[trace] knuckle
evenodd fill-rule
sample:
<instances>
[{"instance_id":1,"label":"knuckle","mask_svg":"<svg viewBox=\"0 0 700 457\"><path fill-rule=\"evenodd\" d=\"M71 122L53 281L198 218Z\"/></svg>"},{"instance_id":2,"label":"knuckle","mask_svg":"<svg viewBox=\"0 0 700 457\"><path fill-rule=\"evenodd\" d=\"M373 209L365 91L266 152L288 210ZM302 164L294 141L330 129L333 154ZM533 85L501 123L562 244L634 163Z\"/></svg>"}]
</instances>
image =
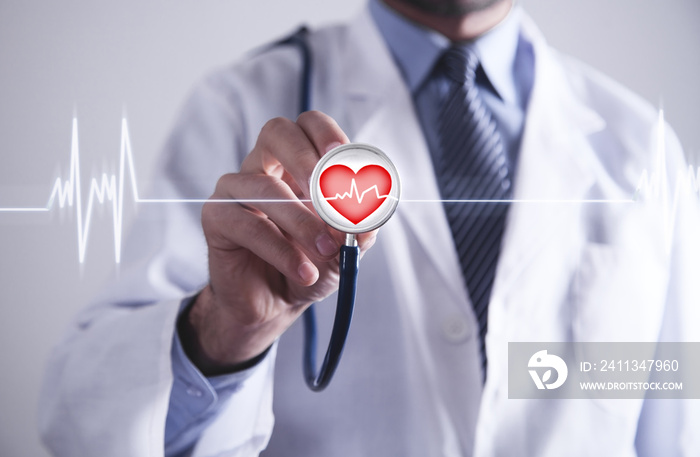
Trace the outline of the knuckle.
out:
<instances>
[{"instance_id":1,"label":"knuckle","mask_svg":"<svg viewBox=\"0 0 700 457\"><path fill-rule=\"evenodd\" d=\"M209 198L219 198L230 194L230 189L233 184L239 175L233 173L229 173L221 176L217 181L215 188L214 194Z\"/></svg>"},{"instance_id":2,"label":"knuckle","mask_svg":"<svg viewBox=\"0 0 700 457\"><path fill-rule=\"evenodd\" d=\"M315 237L322 229L321 225L322 223L313 216L310 212L304 211L299 211L292 215L292 220L295 227L299 227L300 233L307 234L309 238Z\"/></svg>"},{"instance_id":3,"label":"knuckle","mask_svg":"<svg viewBox=\"0 0 700 457\"><path fill-rule=\"evenodd\" d=\"M289 186L282 179L272 176L264 175L256 178L253 185L256 189L256 193L264 197L271 198L282 198L290 194Z\"/></svg>"},{"instance_id":4,"label":"knuckle","mask_svg":"<svg viewBox=\"0 0 700 457\"><path fill-rule=\"evenodd\" d=\"M216 215L216 210L215 205L209 202L207 202L202 206L201 215L204 230L206 230L209 225L209 222L214 220Z\"/></svg>"},{"instance_id":5,"label":"knuckle","mask_svg":"<svg viewBox=\"0 0 700 457\"><path fill-rule=\"evenodd\" d=\"M298 249L288 242L282 242L275 246L277 252L275 258L278 259L282 268L288 271L282 271L283 273L294 272L297 265L301 264L303 259Z\"/></svg>"},{"instance_id":6,"label":"knuckle","mask_svg":"<svg viewBox=\"0 0 700 457\"><path fill-rule=\"evenodd\" d=\"M218 211L217 205L210 203L205 203L202 208L201 217L201 222L203 233L209 245L210 244L221 237L218 221L220 218Z\"/></svg>"},{"instance_id":7,"label":"knuckle","mask_svg":"<svg viewBox=\"0 0 700 457\"><path fill-rule=\"evenodd\" d=\"M256 252L260 249L269 249L279 244L276 225L271 220L264 216L253 216L242 219L234 231L236 236L239 240L240 244Z\"/></svg>"},{"instance_id":8,"label":"knuckle","mask_svg":"<svg viewBox=\"0 0 700 457\"><path fill-rule=\"evenodd\" d=\"M270 253L270 258L274 260L276 268L281 269L292 269L294 265L301 262L302 258L300 254L294 246L282 236L278 236L278 231L274 223L269 219L262 217L256 217L247 221L241 231L241 235L247 239L240 243L257 253L262 248Z\"/></svg>"},{"instance_id":9,"label":"knuckle","mask_svg":"<svg viewBox=\"0 0 700 457\"><path fill-rule=\"evenodd\" d=\"M284 132L288 131L293 121L283 117L276 117L267 121L262 128L260 134L260 138L274 137L280 135Z\"/></svg>"},{"instance_id":10,"label":"knuckle","mask_svg":"<svg viewBox=\"0 0 700 457\"><path fill-rule=\"evenodd\" d=\"M269 219L262 217L253 217L242 223L240 233L249 241L244 244L249 245L262 245L270 242L270 232L272 223Z\"/></svg>"},{"instance_id":11,"label":"knuckle","mask_svg":"<svg viewBox=\"0 0 700 457\"><path fill-rule=\"evenodd\" d=\"M202 206L201 215L203 226L205 230L212 225L213 222L219 219L221 209L219 205L210 201L206 201Z\"/></svg>"},{"instance_id":12,"label":"knuckle","mask_svg":"<svg viewBox=\"0 0 700 457\"><path fill-rule=\"evenodd\" d=\"M316 121L322 119L326 117L326 115L320 111L316 110L311 110L300 113L297 119L297 123L315 122Z\"/></svg>"},{"instance_id":13,"label":"knuckle","mask_svg":"<svg viewBox=\"0 0 700 457\"><path fill-rule=\"evenodd\" d=\"M219 203L207 202L202 206L201 215L201 222L203 233L209 244L222 245L228 244L226 240L227 238L224 227L229 225L231 217L230 210L226 209Z\"/></svg>"}]
</instances>

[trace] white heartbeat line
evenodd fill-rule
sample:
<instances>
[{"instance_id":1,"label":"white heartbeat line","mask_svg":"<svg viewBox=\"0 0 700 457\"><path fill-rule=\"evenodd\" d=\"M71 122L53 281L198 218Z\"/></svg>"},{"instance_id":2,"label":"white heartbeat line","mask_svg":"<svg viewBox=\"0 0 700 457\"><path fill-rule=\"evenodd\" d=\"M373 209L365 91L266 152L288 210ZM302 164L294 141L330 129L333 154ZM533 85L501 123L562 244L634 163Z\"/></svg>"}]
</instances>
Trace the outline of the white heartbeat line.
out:
<instances>
[{"instance_id":1,"label":"white heartbeat line","mask_svg":"<svg viewBox=\"0 0 700 457\"><path fill-rule=\"evenodd\" d=\"M69 180L63 182L60 177L56 179L47 204L45 210L51 210L57 200L60 209L66 206L75 206L76 210L79 262L84 262L90 230L95 199L101 204L105 204L106 199L110 201L112 205L115 262L120 264L123 221L123 213L125 168L128 164L130 179L130 184L135 200L139 200L128 128L125 117L122 121L119 168L118 176L103 173L100 180L93 178L90 182L85 218L83 218L83 211L77 117L74 117L72 125L70 168Z\"/></svg>"},{"instance_id":2,"label":"white heartbeat line","mask_svg":"<svg viewBox=\"0 0 700 457\"><path fill-rule=\"evenodd\" d=\"M325 200L343 200L346 198L353 198L355 195L358 203L361 204L366 194L372 191L374 191L377 199L390 198L396 199L397 198L389 195L380 195L376 184L366 189L360 194L354 177L351 182L350 191L342 194L342 195L337 193L334 197L326 197Z\"/></svg>"},{"instance_id":3,"label":"white heartbeat line","mask_svg":"<svg viewBox=\"0 0 700 457\"><path fill-rule=\"evenodd\" d=\"M187 204L218 203L287 203L299 200L283 199L169 199L141 198L139 194L127 120L123 116L121 124L121 134L118 175L103 173L100 178L91 178L86 207L83 206L78 127L78 119L74 117L72 123L70 166L69 178L64 181L59 177L54 182L47 204L41 207L0 207L0 212L9 213L33 213L50 212L57 204L60 209L67 207L75 207L76 215L79 263L84 263L86 254L95 204L111 204L114 242L114 257L116 263L120 263L123 226L124 193L127 168L129 175L129 182L134 202L149 204ZM310 200L300 200L304 202L310 202Z\"/></svg>"},{"instance_id":4,"label":"white heartbeat line","mask_svg":"<svg viewBox=\"0 0 700 457\"><path fill-rule=\"evenodd\" d=\"M79 262L84 262L87 245L89 237L93 210L96 199L102 205L108 199L112 204L115 258L116 263L120 263L123 220L123 203L125 167L128 163L132 190L135 200L139 200L127 123L125 118L122 119L119 176L103 173L100 180L95 178L91 179L85 215L83 219L83 210L77 118L73 117L72 127L70 163L70 172L68 180L62 181L60 177L55 181L46 206L42 207L0 208L0 212L49 212L57 202L60 209L68 206L76 208L77 230Z\"/></svg>"},{"instance_id":5,"label":"white heartbeat line","mask_svg":"<svg viewBox=\"0 0 700 457\"><path fill-rule=\"evenodd\" d=\"M63 181L59 176L54 183L47 204L40 207L0 207L0 212L39 213L51 211L56 205L62 209L67 206L76 207L76 214L79 263L84 263L95 204L111 204L115 262L120 264L123 226L124 191L127 171L130 175L128 179L135 203L154 204L250 203L277 203L306 202L311 200L275 199L169 199L141 198L139 194L128 127L126 117L122 118L118 174L102 174L100 178L92 178L90 182L87 204L83 207L77 118L73 117L72 126L69 179ZM658 199L663 203L664 229L668 250L670 247L679 201L684 192L700 194L700 166L696 171L691 167L678 171L675 188L670 199L670 186L666 169L665 126L662 110L659 117L655 170L650 173L645 169L638 182L634 199L607 200L603 199L585 200L538 199L534 200L515 199L497 200L401 200L407 203L572 203L634 203L638 196ZM360 193L353 178L350 191L325 199L332 200L356 197L361 204L366 194L373 191L377 198L397 198L390 195L380 195L376 184Z\"/></svg>"},{"instance_id":6,"label":"white heartbeat line","mask_svg":"<svg viewBox=\"0 0 700 457\"><path fill-rule=\"evenodd\" d=\"M700 194L700 166L695 171L692 165L688 165L687 169L677 170L672 192L667 169L666 128L663 109L660 109L658 117L656 131L656 153L654 168L651 174L647 169L643 170L635 190L635 198L640 197L660 202L662 208L664 240L667 252L671 250L676 220L678 213L678 206L681 199L684 195Z\"/></svg>"},{"instance_id":7,"label":"white heartbeat line","mask_svg":"<svg viewBox=\"0 0 700 457\"><path fill-rule=\"evenodd\" d=\"M293 200L255 199L142 199L139 195L128 126L126 118L122 118L118 175L103 173L100 179L91 178L84 218L82 197L78 126L77 118L73 117L72 125L70 167L69 177L65 182L59 177L55 181L46 206L42 207L28 207L0 208L0 212L48 212L57 204L61 209L67 206L76 208L77 234L79 263L84 263L90 233L93 211L96 201L101 205L111 202L112 210L115 262L120 264L123 227L123 216L126 169L128 167L130 186L135 203L177 203L201 203L210 202L214 203L279 202L289 202Z\"/></svg>"}]
</instances>

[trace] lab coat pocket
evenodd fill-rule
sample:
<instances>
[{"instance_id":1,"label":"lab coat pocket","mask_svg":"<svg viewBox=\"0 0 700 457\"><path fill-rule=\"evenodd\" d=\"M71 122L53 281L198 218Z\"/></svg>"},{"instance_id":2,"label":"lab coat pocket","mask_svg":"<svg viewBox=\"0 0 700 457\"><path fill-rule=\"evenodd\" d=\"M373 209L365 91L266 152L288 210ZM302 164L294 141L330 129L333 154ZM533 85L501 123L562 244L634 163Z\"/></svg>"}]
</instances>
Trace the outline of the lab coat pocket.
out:
<instances>
[{"instance_id":1,"label":"lab coat pocket","mask_svg":"<svg viewBox=\"0 0 700 457\"><path fill-rule=\"evenodd\" d=\"M633 342L656 341L662 320L666 281L661 265L651 261L642 252L604 244L591 243L584 246L573 284L572 334L575 342ZM630 426L638 420L642 399L606 399L593 397L591 401L606 414L612 414Z\"/></svg>"},{"instance_id":2,"label":"lab coat pocket","mask_svg":"<svg viewBox=\"0 0 700 457\"><path fill-rule=\"evenodd\" d=\"M573 279L572 294L572 332L574 341L611 342L630 341L656 341L659 331L663 314L666 278L663 267L653 257L645 255L645 250L595 243L589 243L583 247L578 268Z\"/></svg>"}]
</instances>

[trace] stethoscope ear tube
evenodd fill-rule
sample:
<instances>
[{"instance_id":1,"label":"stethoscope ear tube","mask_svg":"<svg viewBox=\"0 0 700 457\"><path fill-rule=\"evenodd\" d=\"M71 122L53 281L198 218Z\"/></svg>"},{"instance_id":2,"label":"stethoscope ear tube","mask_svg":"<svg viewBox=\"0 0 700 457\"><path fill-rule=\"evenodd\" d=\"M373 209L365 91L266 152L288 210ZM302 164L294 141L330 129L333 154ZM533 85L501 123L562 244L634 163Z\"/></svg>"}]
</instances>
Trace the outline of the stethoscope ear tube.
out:
<instances>
[{"instance_id":1,"label":"stethoscope ear tube","mask_svg":"<svg viewBox=\"0 0 700 457\"><path fill-rule=\"evenodd\" d=\"M309 388L314 391L321 391L329 384L338 365L341 357L353 315L356 291L357 277L359 266L360 250L358 246L343 245L340 250L339 281L338 297L334 323L328 348L320 371L316 375L316 348L317 338L315 312L313 303L303 314L304 326L304 346L303 365L304 377Z\"/></svg>"}]
</instances>

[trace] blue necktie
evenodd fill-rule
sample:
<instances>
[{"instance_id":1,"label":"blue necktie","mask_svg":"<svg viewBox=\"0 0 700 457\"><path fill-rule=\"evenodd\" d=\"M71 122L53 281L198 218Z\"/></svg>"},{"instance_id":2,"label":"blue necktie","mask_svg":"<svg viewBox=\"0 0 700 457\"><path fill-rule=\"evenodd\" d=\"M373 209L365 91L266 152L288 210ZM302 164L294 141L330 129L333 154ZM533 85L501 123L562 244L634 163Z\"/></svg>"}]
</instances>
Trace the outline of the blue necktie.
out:
<instances>
[{"instance_id":1,"label":"blue necktie","mask_svg":"<svg viewBox=\"0 0 700 457\"><path fill-rule=\"evenodd\" d=\"M484 380L486 371L485 337L487 330L488 307L508 208L507 200L511 198L511 175L500 135L475 82L479 62L474 52L464 47L453 46L444 54L437 67L449 80L450 89L439 114L437 130L440 150L433 154L433 159L440 191L460 262L463 275L479 326L480 351ZM464 200L478 200L481 202L464 202Z\"/></svg>"}]
</instances>

